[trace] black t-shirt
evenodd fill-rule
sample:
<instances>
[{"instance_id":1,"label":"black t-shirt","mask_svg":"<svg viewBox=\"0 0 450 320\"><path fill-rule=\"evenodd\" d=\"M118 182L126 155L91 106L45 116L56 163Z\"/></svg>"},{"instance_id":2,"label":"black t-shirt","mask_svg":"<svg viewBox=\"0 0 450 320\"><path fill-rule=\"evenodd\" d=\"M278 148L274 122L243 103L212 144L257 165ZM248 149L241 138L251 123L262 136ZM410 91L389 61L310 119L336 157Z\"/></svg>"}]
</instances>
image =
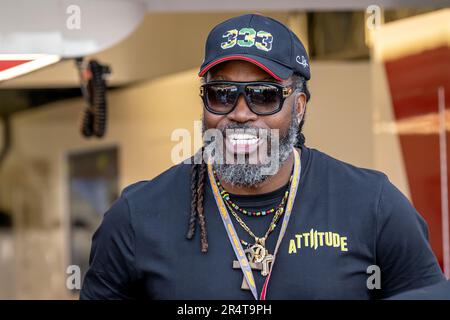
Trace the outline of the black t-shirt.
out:
<instances>
[{"instance_id":1,"label":"black t-shirt","mask_svg":"<svg viewBox=\"0 0 450 320\"><path fill-rule=\"evenodd\" d=\"M274 264L266 299L360 299L385 298L405 291L428 286L445 280L429 244L426 224L407 199L388 179L384 174L373 170L359 168L335 159L317 150L303 147L301 151L301 177L290 221ZM80 295L81 299L253 299L252 293L241 289L243 276L241 269L233 269L234 252L229 241L208 181L205 186L204 206L209 244L208 254L200 253L199 229L192 240L185 239L190 210L190 165L179 163L150 181L138 182L126 188L105 215L101 225L94 235L89 266ZM284 188L268 194L253 196L231 196L237 203L251 209L271 207L281 199ZM264 235L274 215L256 217L240 215L257 237ZM372 265L379 266L381 273L381 289L369 289L367 283L373 272ZM280 229L280 223L266 241L267 249L273 253ZM233 220L238 236L248 242L253 239ZM258 271L253 271L259 294L265 279Z\"/></svg>"},{"instance_id":2,"label":"black t-shirt","mask_svg":"<svg viewBox=\"0 0 450 320\"><path fill-rule=\"evenodd\" d=\"M436 284L408 291L392 296L387 299L392 300L450 300L450 280L446 281L442 281Z\"/></svg>"}]
</instances>

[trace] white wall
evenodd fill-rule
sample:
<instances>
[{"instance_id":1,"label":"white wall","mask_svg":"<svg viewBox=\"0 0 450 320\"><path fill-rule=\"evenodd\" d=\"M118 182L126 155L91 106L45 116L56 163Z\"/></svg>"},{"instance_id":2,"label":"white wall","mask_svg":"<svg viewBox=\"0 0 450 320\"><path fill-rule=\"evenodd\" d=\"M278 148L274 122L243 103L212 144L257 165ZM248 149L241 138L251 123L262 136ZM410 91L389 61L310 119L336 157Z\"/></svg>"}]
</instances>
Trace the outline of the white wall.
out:
<instances>
[{"instance_id":1,"label":"white wall","mask_svg":"<svg viewBox=\"0 0 450 320\"><path fill-rule=\"evenodd\" d=\"M373 139L371 78L369 62L321 62L312 64L311 92L312 98L307 110L305 130L307 145L318 149L344 161L363 167L373 167Z\"/></svg>"}]
</instances>

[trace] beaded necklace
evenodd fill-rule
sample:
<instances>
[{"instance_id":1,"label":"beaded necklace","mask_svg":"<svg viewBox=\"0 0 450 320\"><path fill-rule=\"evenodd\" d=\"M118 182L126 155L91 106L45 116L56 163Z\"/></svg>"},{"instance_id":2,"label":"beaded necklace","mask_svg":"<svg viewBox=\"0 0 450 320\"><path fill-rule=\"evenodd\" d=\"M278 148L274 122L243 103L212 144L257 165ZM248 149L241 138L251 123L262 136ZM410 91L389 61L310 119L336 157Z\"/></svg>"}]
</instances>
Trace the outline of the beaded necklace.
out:
<instances>
[{"instance_id":1,"label":"beaded necklace","mask_svg":"<svg viewBox=\"0 0 450 320\"><path fill-rule=\"evenodd\" d=\"M213 171L220 193L220 194L227 205L229 207L240 212L241 213L248 216L264 216L275 212L284 206L286 202L289 195L289 190L286 190L284 195L280 203L275 207L270 209L257 211L252 211L244 209L240 207L230 199L229 193L226 191L220 183L218 177L217 179L216 171ZM292 180L293 175L291 175L289 181L289 186Z\"/></svg>"}]
</instances>

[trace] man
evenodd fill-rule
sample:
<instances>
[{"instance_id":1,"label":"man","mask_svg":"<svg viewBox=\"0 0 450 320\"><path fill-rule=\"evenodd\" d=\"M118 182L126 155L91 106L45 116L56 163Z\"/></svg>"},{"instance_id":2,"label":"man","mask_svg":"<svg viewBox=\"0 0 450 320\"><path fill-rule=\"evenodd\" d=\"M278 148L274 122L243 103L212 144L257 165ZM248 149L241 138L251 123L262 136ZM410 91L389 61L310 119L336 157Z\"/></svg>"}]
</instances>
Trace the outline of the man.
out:
<instances>
[{"instance_id":1,"label":"man","mask_svg":"<svg viewBox=\"0 0 450 320\"><path fill-rule=\"evenodd\" d=\"M407 199L380 172L355 167L332 158L323 153L305 146L302 130L310 94L306 85L310 75L309 61L303 45L293 32L278 21L259 15L244 15L222 22L210 32L206 43L205 58L199 74L203 78L200 93L204 103L203 121L205 137L210 130L220 133L213 139L205 139L205 145L192 160L194 164L178 164L150 181L143 181L127 187L105 215L104 220L94 236L89 268L80 294L82 299L128 299L139 298L162 299L361 299L386 298L405 291L440 283L444 278L428 243L426 224ZM261 149L268 151L255 158L255 153Z\"/></svg>"}]
</instances>

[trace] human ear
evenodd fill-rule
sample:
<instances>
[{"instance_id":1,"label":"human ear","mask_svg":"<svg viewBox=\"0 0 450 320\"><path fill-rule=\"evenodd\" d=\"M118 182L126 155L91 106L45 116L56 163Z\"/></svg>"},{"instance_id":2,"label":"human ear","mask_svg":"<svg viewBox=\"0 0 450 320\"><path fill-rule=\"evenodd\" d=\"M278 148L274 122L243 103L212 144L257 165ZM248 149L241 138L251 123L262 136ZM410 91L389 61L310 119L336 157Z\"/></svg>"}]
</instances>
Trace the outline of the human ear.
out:
<instances>
[{"instance_id":1,"label":"human ear","mask_svg":"<svg viewBox=\"0 0 450 320\"><path fill-rule=\"evenodd\" d=\"M295 97L295 102L297 117L299 123L300 123L304 116L304 115L306 108L306 95L302 92Z\"/></svg>"}]
</instances>

